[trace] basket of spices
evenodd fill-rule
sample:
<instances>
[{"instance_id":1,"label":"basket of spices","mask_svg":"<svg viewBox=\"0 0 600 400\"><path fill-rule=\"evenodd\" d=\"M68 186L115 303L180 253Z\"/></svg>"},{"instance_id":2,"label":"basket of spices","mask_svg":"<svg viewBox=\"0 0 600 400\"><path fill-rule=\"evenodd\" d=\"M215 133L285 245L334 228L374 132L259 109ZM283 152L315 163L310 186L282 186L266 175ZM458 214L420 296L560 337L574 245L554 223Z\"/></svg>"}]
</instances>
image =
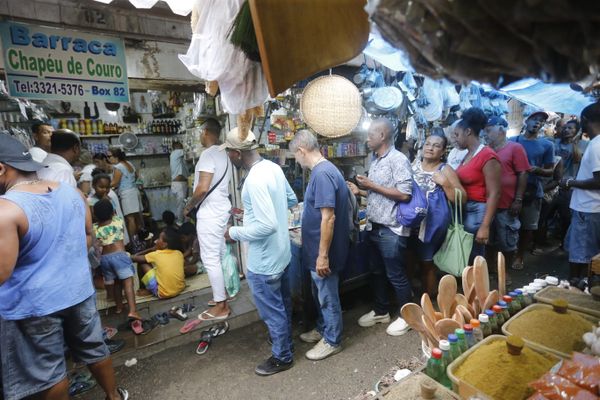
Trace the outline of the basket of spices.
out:
<instances>
[{"instance_id":1,"label":"basket of spices","mask_svg":"<svg viewBox=\"0 0 600 400\"><path fill-rule=\"evenodd\" d=\"M553 286L548 286L541 290L534 295L535 300L541 303L550 304L555 300L560 299L565 299L568 303L568 308L577 311L600 318L600 300L595 299L593 296L580 291L561 288Z\"/></svg>"},{"instance_id":2,"label":"basket of spices","mask_svg":"<svg viewBox=\"0 0 600 400\"><path fill-rule=\"evenodd\" d=\"M515 315L502 327L502 331L506 336L515 335L520 336L533 348L550 352L562 358L570 358L572 351L581 351L586 347L583 338L583 334L590 331L600 318L568 309L568 303L562 299L553 300L553 305L541 304L533 304Z\"/></svg>"},{"instance_id":3,"label":"basket of spices","mask_svg":"<svg viewBox=\"0 0 600 400\"><path fill-rule=\"evenodd\" d=\"M473 387L491 399L504 400L525 400L535 391L528 387L528 383L541 377L560 361L560 358L548 352L537 350L529 346L516 336L508 338L501 335L491 335L467 351L449 365L447 369L448 376L452 382L454 390L458 392L464 383Z\"/></svg>"}]
</instances>

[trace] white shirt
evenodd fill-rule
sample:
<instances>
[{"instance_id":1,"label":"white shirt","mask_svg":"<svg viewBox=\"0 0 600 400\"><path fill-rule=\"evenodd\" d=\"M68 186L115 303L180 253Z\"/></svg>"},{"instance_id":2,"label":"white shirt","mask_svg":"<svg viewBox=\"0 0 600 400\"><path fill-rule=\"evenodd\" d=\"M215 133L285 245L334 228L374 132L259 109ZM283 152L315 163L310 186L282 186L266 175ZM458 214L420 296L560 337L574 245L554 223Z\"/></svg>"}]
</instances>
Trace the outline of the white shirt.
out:
<instances>
[{"instance_id":1,"label":"white shirt","mask_svg":"<svg viewBox=\"0 0 600 400\"><path fill-rule=\"evenodd\" d=\"M212 179L208 190L212 189L215 184L221 179L226 171L227 175L222 180L217 188L205 198L200 207L197 214L197 218L219 218L228 213L231 208L231 203L229 199L229 184L232 172L226 152L219 150L219 145L213 145L202 152L195 168L194 181L193 189L195 190L199 182L200 172L207 172L213 174Z\"/></svg>"},{"instance_id":2,"label":"white shirt","mask_svg":"<svg viewBox=\"0 0 600 400\"><path fill-rule=\"evenodd\" d=\"M172 180L180 176L187 178L189 174L187 168L185 164L185 160L184 158L185 154L183 149L176 149L171 152L170 157L170 167Z\"/></svg>"},{"instance_id":3,"label":"white shirt","mask_svg":"<svg viewBox=\"0 0 600 400\"><path fill-rule=\"evenodd\" d=\"M600 172L600 134L590 141L581 160L579 171L576 180L585 180L592 179L594 172ZM586 190L577 188L573 188L570 206L571 209L581 212L590 213L600 213L600 190Z\"/></svg>"},{"instance_id":4,"label":"white shirt","mask_svg":"<svg viewBox=\"0 0 600 400\"><path fill-rule=\"evenodd\" d=\"M43 180L65 183L75 188L78 186L74 176L74 169L64 158L56 154L49 153L42 163L48 166L38 171L38 177Z\"/></svg>"},{"instance_id":5,"label":"white shirt","mask_svg":"<svg viewBox=\"0 0 600 400\"><path fill-rule=\"evenodd\" d=\"M48 156L48 152L39 147L35 146L29 149L29 151L31 155L33 160L39 163L43 163L44 159Z\"/></svg>"},{"instance_id":6,"label":"white shirt","mask_svg":"<svg viewBox=\"0 0 600 400\"><path fill-rule=\"evenodd\" d=\"M449 165L455 170L458 168L464 159L468 152L468 149L464 149L462 150L457 147L454 147L450 152L448 155L447 160L447 164Z\"/></svg>"}]
</instances>

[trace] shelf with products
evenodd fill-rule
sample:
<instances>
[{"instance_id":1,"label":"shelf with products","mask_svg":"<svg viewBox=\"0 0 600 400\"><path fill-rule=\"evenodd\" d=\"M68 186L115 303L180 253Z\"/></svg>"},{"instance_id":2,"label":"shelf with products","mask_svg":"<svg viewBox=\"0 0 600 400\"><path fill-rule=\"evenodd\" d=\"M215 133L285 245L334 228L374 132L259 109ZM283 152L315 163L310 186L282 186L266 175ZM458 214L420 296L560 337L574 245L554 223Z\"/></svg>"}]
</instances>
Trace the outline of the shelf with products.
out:
<instances>
[{"instance_id":1,"label":"shelf with products","mask_svg":"<svg viewBox=\"0 0 600 400\"><path fill-rule=\"evenodd\" d=\"M148 157L146 158L155 157L167 157L171 154L169 153L147 153L141 154L135 153L127 154L126 152L126 157L131 158L143 158Z\"/></svg>"},{"instance_id":2,"label":"shelf with products","mask_svg":"<svg viewBox=\"0 0 600 400\"><path fill-rule=\"evenodd\" d=\"M185 130L184 130L174 134L168 133L135 133L138 138L147 137L175 137L185 135ZM79 139L105 139L116 138L120 136L120 134L103 134L101 135L81 135Z\"/></svg>"}]
</instances>

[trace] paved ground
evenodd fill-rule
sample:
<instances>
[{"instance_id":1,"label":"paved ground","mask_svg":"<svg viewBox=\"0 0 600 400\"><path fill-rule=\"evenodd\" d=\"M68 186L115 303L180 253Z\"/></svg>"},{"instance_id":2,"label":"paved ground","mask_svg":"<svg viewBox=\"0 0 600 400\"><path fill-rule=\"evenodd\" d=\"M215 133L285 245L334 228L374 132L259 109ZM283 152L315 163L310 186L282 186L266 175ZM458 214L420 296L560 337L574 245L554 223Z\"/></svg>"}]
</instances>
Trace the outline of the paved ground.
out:
<instances>
[{"instance_id":1,"label":"paved ground","mask_svg":"<svg viewBox=\"0 0 600 400\"><path fill-rule=\"evenodd\" d=\"M165 351L147 359L139 361L133 368L121 367L117 369L118 382L129 390L132 399L290 399L351 399L364 390L371 390L379 379L402 360L407 360L414 356L420 356L420 345L417 334L412 331L402 337L390 337L385 332L385 326L380 325L370 328L360 328L356 322L357 318L369 309L368 290L352 293L343 300L347 309L344 315L344 352L322 362L311 362L304 358L304 354L311 346L296 340L296 363L293 369L271 377L263 378L256 376L253 371L256 364L268 356L270 351L266 339L266 328L260 322L229 333L215 340L206 355L199 356L194 353L195 343ZM545 273L567 276L566 259L558 250L546 256L526 258L526 271L516 273L510 271L514 287L520 286ZM100 391L96 389L81 398L92 399L102 398ZM296 336L302 327L296 327Z\"/></svg>"}]
</instances>

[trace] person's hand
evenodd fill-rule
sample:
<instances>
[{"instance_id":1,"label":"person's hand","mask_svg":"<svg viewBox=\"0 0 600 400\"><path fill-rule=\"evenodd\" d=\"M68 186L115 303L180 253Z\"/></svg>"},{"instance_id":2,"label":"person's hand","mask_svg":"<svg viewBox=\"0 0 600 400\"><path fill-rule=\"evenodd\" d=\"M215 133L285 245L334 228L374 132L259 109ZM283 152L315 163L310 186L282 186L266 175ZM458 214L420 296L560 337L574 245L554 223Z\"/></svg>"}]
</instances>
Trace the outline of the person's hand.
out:
<instances>
[{"instance_id":1,"label":"person's hand","mask_svg":"<svg viewBox=\"0 0 600 400\"><path fill-rule=\"evenodd\" d=\"M515 199L511 205L509 212L512 216L517 216L520 214L522 207L522 200L519 200Z\"/></svg>"},{"instance_id":2,"label":"person's hand","mask_svg":"<svg viewBox=\"0 0 600 400\"><path fill-rule=\"evenodd\" d=\"M442 186L446 185L448 182L448 180L444 173L440 171L435 171L433 175L432 174L432 179L437 185Z\"/></svg>"},{"instance_id":3,"label":"person's hand","mask_svg":"<svg viewBox=\"0 0 600 400\"><path fill-rule=\"evenodd\" d=\"M227 228L224 235L226 243L227 242L234 242L235 240L230 237L229 231L230 227L227 227Z\"/></svg>"},{"instance_id":4,"label":"person's hand","mask_svg":"<svg viewBox=\"0 0 600 400\"><path fill-rule=\"evenodd\" d=\"M529 171L530 174L534 175L538 175L541 169L542 168L540 168L536 166L532 166L530 170Z\"/></svg>"},{"instance_id":5,"label":"person's hand","mask_svg":"<svg viewBox=\"0 0 600 400\"><path fill-rule=\"evenodd\" d=\"M373 182L367 177L362 175L356 175L356 179L358 184L358 187L363 189L366 190L371 190L373 186Z\"/></svg>"},{"instance_id":6,"label":"person's hand","mask_svg":"<svg viewBox=\"0 0 600 400\"><path fill-rule=\"evenodd\" d=\"M488 244L489 238L489 233L490 229L489 226L481 225L477 232L475 239L477 243L485 245L486 244Z\"/></svg>"},{"instance_id":7,"label":"person's hand","mask_svg":"<svg viewBox=\"0 0 600 400\"><path fill-rule=\"evenodd\" d=\"M322 278L326 277L331 274L331 271L329 267L329 261L328 256L318 256L316 262L316 272L318 276Z\"/></svg>"},{"instance_id":8,"label":"person's hand","mask_svg":"<svg viewBox=\"0 0 600 400\"><path fill-rule=\"evenodd\" d=\"M183 215L187 217L190 212L191 212L193 208L191 204L192 203L187 203L189 204L186 204L183 210Z\"/></svg>"},{"instance_id":9,"label":"person's hand","mask_svg":"<svg viewBox=\"0 0 600 400\"><path fill-rule=\"evenodd\" d=\"M562 178L559 183L560 188L564 189L568 189L569 188L568 183L574 179L571 178Z\"/></svg>"},{"instance_id":10,"label":"person's hand","mask_svg":"<svg viewBox=\"0 0 600 400\"><path fill-rule=\"evenodd\" d=\"M360 191L358 187L353 183L348 181L346 181L347 186L350 191L355 195L359 195Z\"/></svg>"}]
</instances>

